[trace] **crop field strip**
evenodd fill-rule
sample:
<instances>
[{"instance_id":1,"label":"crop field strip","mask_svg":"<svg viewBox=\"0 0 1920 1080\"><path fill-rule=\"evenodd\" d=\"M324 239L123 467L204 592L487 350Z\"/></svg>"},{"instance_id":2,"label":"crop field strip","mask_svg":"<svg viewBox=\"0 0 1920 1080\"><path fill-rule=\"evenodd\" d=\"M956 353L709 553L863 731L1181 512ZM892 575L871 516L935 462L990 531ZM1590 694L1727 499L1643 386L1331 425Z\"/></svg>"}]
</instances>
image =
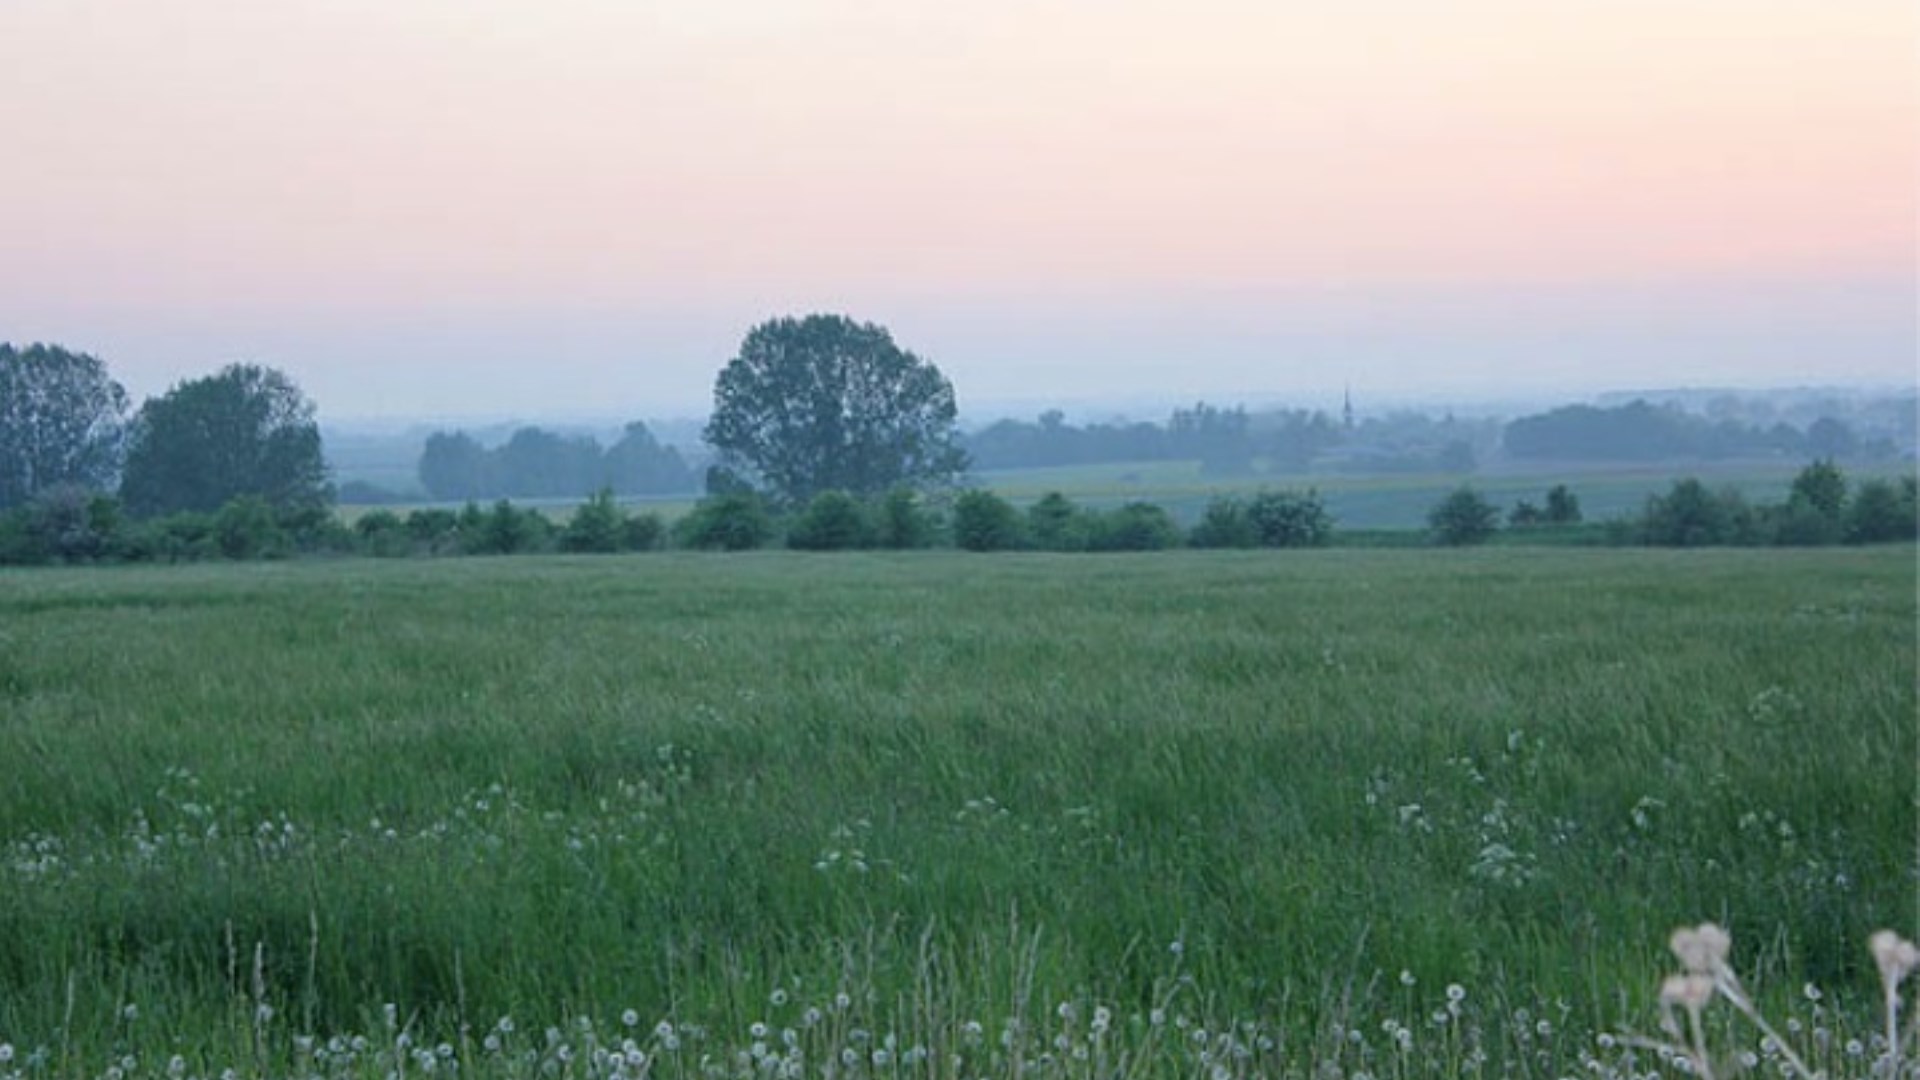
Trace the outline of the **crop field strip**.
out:
<instances>
[{"instance_id":1,"label":"crop field strip","mask_svg":"<svg viewBox=\"0 0 1920 1080\"><path fill-rule=\"evenodd\" d=\"M1485 1067L1558 1076L1625 1052L1604 1033L1652 1028L1668 930L1709 918L1731 927L1742 973L1845 1073L1850 1038L1870 1055L1876 990L1865 938L1881 925L1913 933L1916 613L1912 546L1847 550L1162 553L1141 556L760 554L334 562L0 572L0 1047L24 1075L184 1074L384 1072L424 1051L467 1069L535 1076L563 1048L606 1074L625 1039L662 1075L763 1067L750 1046L840 1063L840 1075L1010 1075L1044 1057L1065 1076L1123 1049L1133 1074L1305 1075L1316 1061L1383 1076Z\"/></svg>"}]
</instances>

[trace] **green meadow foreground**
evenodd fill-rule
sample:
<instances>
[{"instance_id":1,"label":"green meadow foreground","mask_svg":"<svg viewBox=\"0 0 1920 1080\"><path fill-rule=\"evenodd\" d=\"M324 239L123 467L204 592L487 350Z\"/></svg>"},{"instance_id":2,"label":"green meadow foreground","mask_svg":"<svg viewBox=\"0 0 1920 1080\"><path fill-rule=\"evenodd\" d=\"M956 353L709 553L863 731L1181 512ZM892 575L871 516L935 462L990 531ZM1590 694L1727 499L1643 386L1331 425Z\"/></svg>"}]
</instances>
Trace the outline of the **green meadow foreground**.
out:
<instances>
[{"instance_id":1,"label":"green meadow foreground","mask_svg":"<svg viewBox=\"0 0 1920 1080\"><path fill-rule=\"evenodd\" d=\"M1839 551L1333 551L1087 557L778 554L228 565L0 572L0 1076L406 1075L857 1076L1647 1075L1662 1063L1618 1036L1656 1034L1669 931L1710 918L1732 929L1736 967L1798 1048L1837 1075L1867 1075L1880 1048L1871 931L1915 932L1916 580L1912 546ZM1714 1013L1716 1044L1777 1076L1757 1034Z\"/></svg>"}]
</instances>

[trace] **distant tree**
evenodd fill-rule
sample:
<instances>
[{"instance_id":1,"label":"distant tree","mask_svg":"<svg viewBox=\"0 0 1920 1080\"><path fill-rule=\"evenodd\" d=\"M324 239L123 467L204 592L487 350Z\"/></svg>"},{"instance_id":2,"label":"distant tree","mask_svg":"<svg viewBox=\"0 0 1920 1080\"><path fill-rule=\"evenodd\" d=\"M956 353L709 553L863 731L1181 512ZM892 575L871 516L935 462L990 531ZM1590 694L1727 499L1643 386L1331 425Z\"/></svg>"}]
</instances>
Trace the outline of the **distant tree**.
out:
<instances>
[{"instance_id":1,"label":"distant tree","mask_svg":"<svg viewBox=\"0 0 1920 1080\"><path fill-rule=\"evenodd\" d=\"M148 515L185 511L213 512L234 498L253 495L278 512L323 508L333 500L313 405L287 376L270 368L233 364L212 376L184 382L145 404L134 421L121 488L123 502L132 513Z\"/></svg>"},{"instance_id":2,"label":"distant tree","mask_svg":"<svg viewBox=\"0 0 1920 1080\"><path fill-rule=\"evenodd\" d=\"M1515 528L1525 528L1541 524L1545 519L1545 512L1528 500L1522 499L1517 502L1507 514L1508 526Z\"/></svg>"},{"instance_id":3,"label":"distant tree","mask_svg":"<svg viewBox=\"0 0 1920 1080\"><path fill-rule=\"evenodd\" d=\"M66 485L97 491L110 488L122 463L127 405L126 393L108 374L104 364L92 356L38 343L21 349L0 342L0 508L20 505L40 491Z\"/></svg>"},{"instance_id":4,"label":"distant tree","mask_svg":"<svg viewBox=\"0 0 1920 1080\"><path fill-rule=\"evenodd\" d=\"M1844 516L1848 492L1848 485L1843 472L1830 457L1810 463L1797 474L1790 487L1789 502L1803 502L1822 516L1837 522Z\"/></svg>"},{"instance_id":5,"label":"distant tree","mask_svg":"<svg viewBox=\"0 0 1920 1080\"><path fill-rule=\"evenodd\" d=\"M965 459L956 442L953 388L935 366L896 346L885 329L839 316L811 315L801 319L781 318L754 327L715 382L714 411L704 433L726 467L757 480L774 500L787 505L801 505L821 491L840 490L859 496L877 495L895 487L947 482L964 467Z\"/></svg>"},{"instance_id":6,"label":"distant tree","mask_svg":"<svg viewBox=\"0 0 1920 1080\"><path fill-rule=\"evenodd\" d=\"M677 449L659 443L644 423L636 421L626 426L620 439L605 451L602 467L606 482L617 494L661 494L687 492L695 489L695 477Z\"/></svg>"},{"instance_id":7,"label":"distant tree","mask_svg":"<svg viewBox=\"0 0 1920 1080\"><path fill-rule=\"evenodd\" d=\"M1815 420L1806 430L1805 443L1807 451L1820 458L1829 460L1853 455L1858 448L1858 439L1849 425L1832 417L1823 416Z\"/></svg>"},{"instance_id":8,"label":"distant tree","mask_svg":"<svg viewBox=\"0 0 1920 1080\"><path fill-rule=\"evenodd\" d=\"M971 489L958 494L953 505L953 531L955 545L964 550L980 552L1014 549L1022 546L1023 538L1019 513L1006 500L987 490Z\"/></svg>"},{"instance_id":9,"label":"distant tree","mask_svg":"<svg viewBox=\"0 0 1920 1080\"><path fill-rule=\"evenodd\" d=\"M1577 524L1584 519L1578 498L1563 484L1559 484L1548 490L1543 518L1547 523L1560 525Z\"/></svg>"},{"instance_id":10,"label":"distant tree","mask_svg":"<svg viewBox=\"0 0 1920 1080\"><path fill-rule=\"evenodd\" d=\"M1915 478L1907 475L1898 486L1885 480L1869 479L1858 486L1850 505L1847 524L1847 541L1854 543L1873 543L1900 540L1912 540L1920 535L1920 515L1916 514Z\"/></svg>"},{"instance_id":11,"label":"distant tree","mask_svg":"<svg viewBox=\"0 0 1920 1080\"><path fill-rule=\"evenodd\" d=\"M479 442L464 432L446 433L435 432L427 438L418 469L420 483L434 500L461 501L481 498L496 493L496 486L491 475L491 462L488 452Z\"/></svg>"},{"instance_id":12,"label":"distant tree","mask_svg":"<svg viewBox=\"0 0 1920 1080\"><path fill-rule=\"evenodd\" d=\"M859 501L844 492L828 491L816 494L788 529L787 545L797 550L830 551L855 549L869 546L870 532L863 508Z\"/></svg>"},{"instance_id":13,"label":"distant tree","mask_svg":"<svg viewBox=\"0 0 1920 1080\"><path fill-rule=\"evenodd\" d=\"M1830 460L1819 460L1805 467L1792 482L1785 505L1763 507L1760 514L1767 540L1775 544L1795 546L1820 546L1840 543L1846 536L1847 481L1839 468Z\"/></svg>"},{"instance_id":14,"label":"distant tree","mask_svg":"<svg viewBox=\"0 0 1920 1080\"><path fill-rule=\"evenodd\" d=\"M1461 486L1428 511L1429 532L1437 542L1452 546L1462 546L1482 543L1496 533L1499 516L1499 510L1472 487Z\"/></svg>"}]
</instances>

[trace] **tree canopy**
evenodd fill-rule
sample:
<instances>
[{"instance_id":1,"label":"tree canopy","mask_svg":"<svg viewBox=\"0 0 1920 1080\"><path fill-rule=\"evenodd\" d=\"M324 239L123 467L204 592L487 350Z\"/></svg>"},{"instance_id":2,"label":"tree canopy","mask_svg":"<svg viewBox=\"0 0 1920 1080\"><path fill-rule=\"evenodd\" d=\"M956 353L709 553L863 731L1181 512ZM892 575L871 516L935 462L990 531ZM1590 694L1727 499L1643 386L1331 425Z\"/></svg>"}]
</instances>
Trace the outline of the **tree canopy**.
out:
<instances>
[{"instance_id":1,"label":"tree canopy","mask_svg":"<svg viewBox=\"0 0 1920 1080\"><path fill-rule=\"evenodd\" d=\"M180 383L163 395L145 402L132 427L121 493L128 510L141 515L185 511L211 512L238 496L254 496L280 511L309 510L327 505L333 499L312 404L285 374L269 368L235 363L208 377Z\"/></svg>"},{"instance_id":2,"label":"tree canopy","mask_svg":"<svg viewBox=\"0 0 1920 1080\"><path fill-rule=\"evenodd\" d=\"M0 341L0 507L18 505L39 492L63 485L99 490L110 487L121 465L128 402L125 392L96 357L55 346L33 344L21 349Z\"/></svg>"},{"instance_id":3,"label":"tree canopy","mask_svg":"<svg viewBox=\"0 0 1920 1080\"><path fill-rule=\"evenodd\" d=\"M822 491L839 490L865 497L895 488L947 481L964 468L966 458L956 443L956 405L952 386L934 365L897 346L884 328L833 314L771 320L752 329L716 381L714 411L704 435L718 453L723 467L743 476L781 503L798 506Z\"/></svg>"}]
</instances>

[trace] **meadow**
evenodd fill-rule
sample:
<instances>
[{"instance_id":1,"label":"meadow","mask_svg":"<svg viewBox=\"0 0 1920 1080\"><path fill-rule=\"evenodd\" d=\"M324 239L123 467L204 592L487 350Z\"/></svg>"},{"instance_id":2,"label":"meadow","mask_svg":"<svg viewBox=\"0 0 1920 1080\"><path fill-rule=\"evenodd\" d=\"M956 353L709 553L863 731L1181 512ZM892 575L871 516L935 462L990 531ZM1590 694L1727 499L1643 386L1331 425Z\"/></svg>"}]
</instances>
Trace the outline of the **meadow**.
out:
<instances>
[{"instance_id":1,"label":"meadow","mask_svg":"<svg viewBox=\"0 0 1920 1080\"><path fill-rule=\"evenodd\" d=\"M1865 1075L1880 1047L1869 933L1885 925L1912 936L1916 914L1916 576L1913 546L1859 549L1169 552L1135 556L783 553L273 563L0 571L0 1068L4 1076L260 1075L1075 1076L1648 1075L1662 1063L1624 1033L1654 1031L1669 930L1710 918L1732 929L1736 965L1802 1052L1838 1075ZM1715 1034L1767 1076L1777 1051L1743 1028Z\"/></svg>"}]
</instances>

